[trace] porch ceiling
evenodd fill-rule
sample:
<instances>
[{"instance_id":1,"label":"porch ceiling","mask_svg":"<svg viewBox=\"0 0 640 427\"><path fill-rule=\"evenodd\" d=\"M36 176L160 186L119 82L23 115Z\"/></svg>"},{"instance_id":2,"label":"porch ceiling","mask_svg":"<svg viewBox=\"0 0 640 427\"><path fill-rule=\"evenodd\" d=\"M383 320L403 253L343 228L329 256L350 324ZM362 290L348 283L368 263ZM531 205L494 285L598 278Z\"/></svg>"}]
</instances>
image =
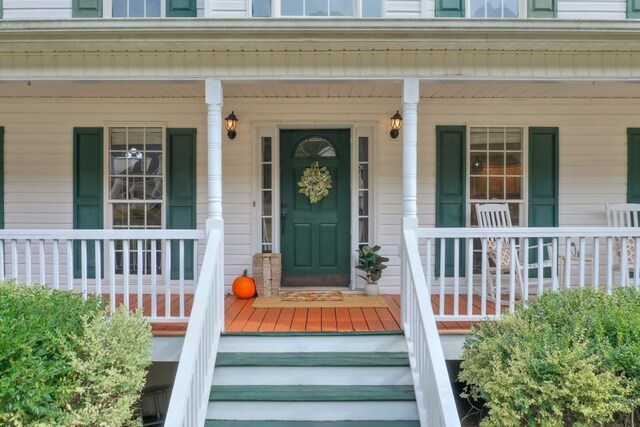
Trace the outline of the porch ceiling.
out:
<instances>
[{"instance_id":1,"label":"porch ceiling","mask_svg":"<svg viewBox=\"0 0 640 427\"><path fill-rule=\"evenodd\" d=\"M640 82L502 82L480 81L423 81L421 85L421 94L423 98L589 98L640 98ZM176 98L199 99L204 98L204 81L100 81L0 81L0 98ZM224 82L224 95L226 99L263 98L280 98L284 99L307 98L364 98L399 99L402 92L402 84L399 80L363 81L352 80L348 81L230 81Z\"/></svg>"}]
</instances>

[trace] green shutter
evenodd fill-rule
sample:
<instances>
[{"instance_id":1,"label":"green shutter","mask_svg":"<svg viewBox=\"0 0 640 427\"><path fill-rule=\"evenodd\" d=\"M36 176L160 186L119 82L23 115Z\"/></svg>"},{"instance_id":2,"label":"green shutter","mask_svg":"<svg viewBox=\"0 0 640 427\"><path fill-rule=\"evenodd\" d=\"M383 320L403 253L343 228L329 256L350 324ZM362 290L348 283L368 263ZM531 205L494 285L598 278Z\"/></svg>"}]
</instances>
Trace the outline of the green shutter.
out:
<instances>
[{"instance_id":1,"label":"green shutter","mask_svg":"<svg viewBox=\"0 0 640 427\"><path fill-rule=\"evenodd\" d=\"M5 225L4 192L4 127L0 127L0 228L4 229Z\"/></svg>"},{"instance_id":2,"label":"green shutter","mask_svg":"<svg viewBox=\"0 0 640 427\"><path fill-rule=\"evenodd\" d=\"M196 229L196 129L167 129L167 229ZM185 279L193 279L193 241L185 241ZM171 279L179 279L179 245L177 241L171 244Z\"/></svg>"},{"instance_id":3,"label":"green shutter","mask_svg":"<svg viewBox=\"0 0 640 427\"><path fill-rule=\"evenodd\" d=\"M449 17L458 18L465 17L465 0L436 0L436 4L435 17Z\"/></svg>"},{"instance_id":4,"label":"green shutter","mask_svg":"<svg viewBox=\"0 0 640 427\"><path fill-rule=\"evenodd\" d=\"M627 176L627 203L640 203L640 128L630 128L628 131Z\"/></svg>"},{"instance_id":5,"label":"green shutter","mask_svg":"<svg viewBox=\"0 0 640 427\"><path fill-rule=\"evenodd\" d=\"M466 227L466 128L462 126L436 126L436 227ZM447 239L446 244L445 276L450 277L454 275L454 252L453 239ZM459 271L460 275L464 275L465 259L465 251L464 244L460 244L460 266ZM437 242L436 251L436 259L439 259L440 242ZM436 262L436 276L440 276L439 262Z\"/></svg>"},{"instance_id":6,"label":"green shutter","mask_svg":"<svg viewBox=\"0 0 640 427\"><path fill-rule=\"evenodd\" d=\"M98 18L102 17L102 0L73 0L72 5L72 18Z\"/></svg>"},{"instance_id":7,"label":"green shutter","mask_svg":"<svg viewBox=\"0 0 640 427\"><path fill-rule=\"evenodd\" d=\"M559 149L558 128L537 128L531 127L529 131L529 184L528 227L557 227L559 223ZM529 253L529 263L537 263L537 248L532 248ZM530 270L529 277L537 277L537 271ZM537 245L537 240L530 239L530 245ZM550 243L550 239L545 239L543 243ZM546 277L551 271L545 271ZM549 255L545 250L545 258Z\"/></svg>"},{"instance_id":8,"label":"green shutter","mask_svg":"<svg viewBox=\"0 0 640 427\"><path fill-rule=\"evenodd\" d=\"M103 229L103 128L73 128L73 223L74 229ZM95 250L93 241L87 241L87 269L88 277L95 277ZM76 278L81 277L81 249L80 242L75 242L74 247L74 274Z\"/></svg>"},{"instance_id":9,"label":"green shutter","mask_svg":"<svg viewBox=\"0 0 640 427\"><path fill-rule=\"evenodd\" d=\"M0 19L3 18L3 4L2 0L0 0Z\"/></svg>"},{"instance_id":10,"label":"green shutter","mask_svg":"<svg viewBox=\"0 0 640 427\"><path fill-rule=\"evenodd\" d=\"M557 18L557 0L528 0L528 18Z\"/></svg>"},{"instance_id":11,"label":"green shutter","mask_svg":"<svg viewBox=\"0 0 640 427\"><path fill-rule=\"evenodd\" d=\"M167 0L166 5L166 17L196 17L197 13L196 6L196 0Z\"/></svg>"},{"instance_id":12,"label":"green shutter","mask_svg":"<svg viewBox=\"0 0 640 427\"><path fill-rule=\"evenodd\" d=\"M627 18L630 19L639 19L640 17L640 0L627 0Z\"/></svg>"}]
</instances>

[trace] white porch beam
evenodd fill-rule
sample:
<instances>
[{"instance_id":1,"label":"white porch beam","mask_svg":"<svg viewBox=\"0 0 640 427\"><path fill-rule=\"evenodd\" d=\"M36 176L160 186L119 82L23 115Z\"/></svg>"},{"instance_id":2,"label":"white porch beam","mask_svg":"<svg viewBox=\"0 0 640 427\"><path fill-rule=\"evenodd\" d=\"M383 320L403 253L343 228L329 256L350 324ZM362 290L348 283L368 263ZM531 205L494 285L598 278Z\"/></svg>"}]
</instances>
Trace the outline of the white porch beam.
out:
<instances>
[{"instance_id":1,"label":"white porch beam","mask_svg":"<svg viewBox=\"0 0 640 427\"><path fill-rule=\"evenodd\" d=\"M207 144L208 150L207 154L208 176L208 219L222 220L222 117L223 95L222 82L218 79L206 79L205 84L205 101L207 105L207 126L208 130L207 137Z\"/></svg>"},{"instance_id":2,"label":"white porch beam","mask_svg":"<svg viewBox=\"0 0 640 427\"><path fill-rule=\"evenodd\" d=\"M403 82L403 175L403 218L417 218L417 108L420 96L419 83L419 79L405 79Z\"/></svg>"}]
</instances>

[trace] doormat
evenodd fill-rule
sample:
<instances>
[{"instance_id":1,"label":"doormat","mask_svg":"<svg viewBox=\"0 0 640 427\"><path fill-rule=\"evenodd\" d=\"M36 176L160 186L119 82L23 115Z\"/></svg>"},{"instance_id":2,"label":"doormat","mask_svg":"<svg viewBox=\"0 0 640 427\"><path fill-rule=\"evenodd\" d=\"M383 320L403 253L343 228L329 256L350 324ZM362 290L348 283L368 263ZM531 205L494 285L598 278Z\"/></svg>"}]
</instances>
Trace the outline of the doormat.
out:
<instances>
[{"instance_id":1,"label":"doormat","mask_svg":"<svg viewBox=\"0 0 640 427\"><path fill-rule=\"evenodd\" d=\"M319 300L295 301L284 301L281 296L273 297L257 297L253 303L252 308L256 309L259 308L386 308L387 306L383 298L379 296L373 297L358 294L352 295L343 295L343 299L335 301Z\"/></svg>"},{"instance_id":2,"label":"doormat","mask_svg":"<svg viewBox=\"0 0 640 427\"><path fill-rule=\"evenodd\" d=\"M295 292L288 292L282 295L282 301L295 301L297 302L302 301L340 301L344 300L342 292L338 291L299 291Z\"/></svg>"}]
</instances>

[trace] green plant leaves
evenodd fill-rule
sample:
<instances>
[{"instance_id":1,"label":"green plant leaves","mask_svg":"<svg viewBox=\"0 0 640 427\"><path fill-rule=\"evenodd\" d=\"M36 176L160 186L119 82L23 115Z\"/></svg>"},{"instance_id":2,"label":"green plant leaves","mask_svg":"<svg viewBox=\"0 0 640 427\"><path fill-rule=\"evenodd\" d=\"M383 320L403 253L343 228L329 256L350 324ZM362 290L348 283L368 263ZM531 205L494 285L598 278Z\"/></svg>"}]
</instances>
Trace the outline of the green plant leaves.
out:
<instances>
[{"instance_id":1,"label":"green plant leaves","mask_svg":"<svg viewBox=\"0 0 640 427\"><path fill-rule=\"evenodd\" d=\"M359 276L366 280L369 283L376 283L381 278L383 269L388 268L384 263L389 261L389 258L381 256L377 253L381 248L380 246L371 247L367 245L363 245L358 249L359 258L356 267L358 269L365 272L365 276Z\"/></svg>"}]
</instances>

